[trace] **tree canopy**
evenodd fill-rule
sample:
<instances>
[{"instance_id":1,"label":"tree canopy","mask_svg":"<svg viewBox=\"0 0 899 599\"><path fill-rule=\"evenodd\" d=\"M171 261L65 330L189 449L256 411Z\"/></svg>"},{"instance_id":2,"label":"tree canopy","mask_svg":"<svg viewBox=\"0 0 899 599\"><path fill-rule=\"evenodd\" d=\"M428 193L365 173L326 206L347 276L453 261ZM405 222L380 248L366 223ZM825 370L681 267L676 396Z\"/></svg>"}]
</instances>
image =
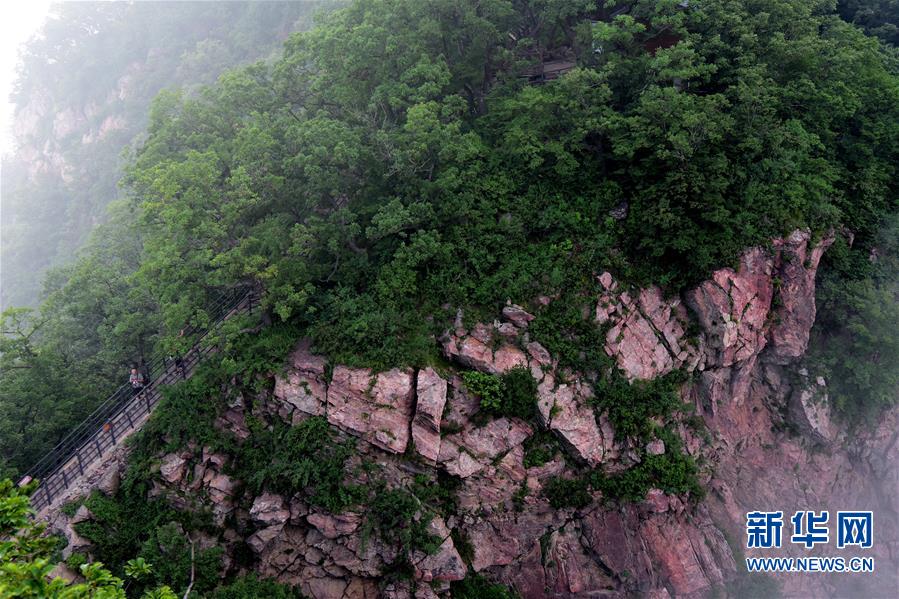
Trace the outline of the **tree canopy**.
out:
<instances>
[{"instance_id":1,"label":"tree canopy","mask_svg":"<svg viewBox=\"0 0 899 599\"><path fill-rule=\"evenodd\" d=\"M3 156L2 239L4 284L0 290L0 306L40 304L43 274L48 267L71 263L72 252L82 245L93 228L105 219L106 206L117 198L123 151L138 141L146 125L149 103L161 89L175 86L190 90L213 83L224 70L270 56L291 31L308 26L312 13L329 5L326 1L297 2L184 2L162 6L156 2L80 2L55 4L39 33L20 49L16 85L10 98L16 105L15 150Z\"/></svg>"},{"instance_id":2,"label":"tree canopy","mask_svg":"<svg viewBox=\"0 0 899 599\"><path fill-rule=\"evenodd\" d=\"M461 306L469 316L492 315L508 299L523 303L539 294L590 288L595 273L605 268L633 284L657 283L673 294L735 260L741 250L797 228L852 230L855 252L868 251L896 209L899 148L899 80L895 52L838 16L835 3L794 0L720 0L575 3L546 0L435 1L359 0L323 16L315 29L290 36L279 59L230 71L197 94L164 91L152 104L146 139L125 169L126 198L78 261L50 278L51 294L39 313L7 312L10 331L0 401L16 407L17 440L45 420L49 405L32 381L66 390L64 401L88 405L68 384L97 388L88 370L107 376L143 351L172 345L185 322L201 319L211 297L225 289L248 284L259 287L270 319L294 326L337 362L378 367L428 362L436 352L435 339ZM533 82L535 67L562 57L575 66L556 80ZM11 468L23 467L22 448L0 447ZM28 344L39 325L40 352Z\"/></svg>"}]
</instances>

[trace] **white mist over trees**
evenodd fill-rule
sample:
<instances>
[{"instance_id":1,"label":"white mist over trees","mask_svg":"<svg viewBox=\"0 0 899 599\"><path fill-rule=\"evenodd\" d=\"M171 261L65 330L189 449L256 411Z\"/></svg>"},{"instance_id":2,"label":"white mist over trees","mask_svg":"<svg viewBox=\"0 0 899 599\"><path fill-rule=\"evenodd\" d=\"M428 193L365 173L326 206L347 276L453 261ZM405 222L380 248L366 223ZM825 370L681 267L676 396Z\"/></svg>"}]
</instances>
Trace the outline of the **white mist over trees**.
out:
<instances>
[{"instance_id":1,"label":"white mist over trees","mask_svg":"<svg viewBox=\"0 0 899 599\"><path fill-rule=\"evenodd\" d=\"M68 263L91 230L105 219L106 206L117 197L122 160L145 127L150 100L163 88L183 88L189 92L212 82L228 67L270 57L290 32L309 26L313 13L325 6L324 2L72 2L56 5L39 34L22 48L18 78L11 98L16 106L13 132L18 150L4 158L2 184L2 284L0 288L0 307L36 305L41 297L44 272L51 266Z\"/></svg>"}]
</instances>

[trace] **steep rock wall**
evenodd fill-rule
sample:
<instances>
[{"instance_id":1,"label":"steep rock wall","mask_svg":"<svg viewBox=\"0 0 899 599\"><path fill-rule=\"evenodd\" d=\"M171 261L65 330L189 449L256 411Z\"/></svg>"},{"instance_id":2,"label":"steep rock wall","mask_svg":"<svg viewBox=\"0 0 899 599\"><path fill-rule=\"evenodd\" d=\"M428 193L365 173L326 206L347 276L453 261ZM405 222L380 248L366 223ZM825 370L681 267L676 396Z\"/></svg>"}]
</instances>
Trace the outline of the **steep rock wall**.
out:
<instances>
[{"instance_id":1,"label":"steep rock wall","mask_svg":"<svg viewBox=\"0 0 899 599\"><path fill-rule=\"evenodd\" d=\"M792 574L779 577L787 597L882 595L895 588L899 554L896 514L899 410L887 413L878 427L849 440L829 419L826 408L809 398L826 391L826 381L810 381L793 363L805 350L814 316L814 282L818 261L832 238L811 242L809 233L799 231L766 249L754 248L743 254L738 269L722 269L682 298L665 298L657 288L627 292L606 272L599 277L604 291L596 300L595 319L610 326L604 348L630 379L653 378L680 367L694 373L682 391L709 428L705 439L684 425L679 429L687 452L707 463L703 483L709 494L697 504L652 488L642 502L620 506L603 503L599 492L585 509L554 509L540 491L550 478L571 475L572 465L560 456L539 467L525 467L523 445L535 426L515 418L479 419L479 404L452 369L395 370L379 373L336 365L329 379L326 362L301 342L269 396L262 397L257 409L295 424L313 416L323 416L342 433L362 440L347 472L355 483L371 482L359 464L373 461L390 487L408 486L415 474L441 471L458 478L457 513L429 524L441 544L433 555L413 554L414 581L383 583L382 574L395 558L397 549L364 534L362 513L328 514L306 503L302 495L248 495L241 483L226 474L229 457L198 448L161 457L156 493L185 508L211 502L216 520L226 529L219 542L232 549L245 540L262 575L299 585L304 593L317 599L352 597L432 597L445 593L449 582L465 577L467 567L513 586L525 597L704 597L738 578L748 510L809 510L872 509L876 515L876 576ZM574 462L612 472L626 468L639 459L634 440L617 435L609 421L589 404L593 391L586 377L559 370L557 361L527 332L532 316L516 305L504 308L502 321L465 328L461 322L441 340L446 356L456 364L496 375L518 366L528 368L537 383L540 424L558 437ZM220 417L218 426L246 439L246 406L238 402ZM786 544L776 555L831 555L834 547L809 552ZM699 322L698 334L687 337L691 318ZM471 544L466 564L459 537ZM671 450L663 445L646 449L654 454Z\"/></svg>"}]
</instances>

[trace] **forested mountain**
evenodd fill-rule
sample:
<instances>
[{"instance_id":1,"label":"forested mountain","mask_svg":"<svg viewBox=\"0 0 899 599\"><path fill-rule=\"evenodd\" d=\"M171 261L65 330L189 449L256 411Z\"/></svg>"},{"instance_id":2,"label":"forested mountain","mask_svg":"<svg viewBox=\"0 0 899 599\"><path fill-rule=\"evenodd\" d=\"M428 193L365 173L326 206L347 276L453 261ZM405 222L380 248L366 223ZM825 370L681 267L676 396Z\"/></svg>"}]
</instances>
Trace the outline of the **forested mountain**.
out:
<instances>
[{"instance_id":1,"label":"forested mountain","mask_svg":"<svg viewBox=\"0 0 899 599\"><path fill-rule=\"evenodd\" d=\"M323 14L312 29L288 35L280 54L212 76L227 65L268 55L259 46L298 26L309 6L215 4L218 15L194 31L205 5L173 4L172 13L139 3L70 10L87 55L142 44L129 28L172 28L179 52L145 46L117 62L146 86L106 105L109 92L83 87L88 68L50 88L46 58L64 47L32 45L19 97L75 98L91 140L67 138L45 116L34 120L31 148L50 147L59 159L24 178L12 201L43 208L14 222L12 264L32 264L35 232L53 230L65 208L87 216L47 240L67 252L101 219L75 261L49 275L41 308L4 311L0 389L0 474L19 475L126 377L128 365L183 353L195 340L182 331L211 321L210 306L226 292L253 290L262 309L228 324L204 370L172 389L136 442L121 487L86 500L93 517L75 529L93 544L90 553L124 577L130 557L172 565L132 587L186 586L194 538L205 538L196 593L212 594L222 576L256 570L318 597L416 592L471 597L512 595L496 579L533 598L551 587L566 598L582 587L667 596L772 594L776 586L739 575L740 541L733 542L733 514L745 515L747 497L871 498L893 462L899 366L897 264L899 245L899 54L891 44L889 3L808 2L803 0L572 2L548 0L358 0ZM123 168L123 197L100 216L116 157L97 158L103 178L67 170L87 148L131 146ZM880 591L895 583L887 576L870 582L790 583L794 592ZM453 572L421 566L450 545ZM90 180L89 201L58 192ZM884 455L853 470L853 458L873 449ZM603 544L608 537L631 549L620 559ZM568 556L584 576L553 570ZM86 35L108 19L113 38ZM434 434L414 437L420 414ZM146 65L164 59L171 79ZM151 11L139 27L127 11ZM884 507L886 537L898 530ZM771 481L749 479L771 465ZM103 123L122 114L121 129ZM122 89L120 77L100 87Z\"/></svg>"},{"instance_id":2,"label":"forested mountain","mask_svg":"<svg viewBox=\"0 0 899 599\"><path fill-rule=\"evenodd\" d=\"M876 36L893 46L899 46L899 3L895 0L839 0L838 5L839 14L846 20L863 28L868 34Z\"/></svg>"},{"instance_id":3,"label":"forested mountain","mask_svg":"<svg viewBox=\"0 0 899 599\"><path fill-rule=\"evenodd\" d=\"M0 306L38 305L46 268L68 262L96 224L105 220L106 206L119 196L122 157L145 129L150 100L163 88L181 88L189 92L214 81L225 68L262 59L276 51L290 32L307 27L315 10L325 7L324 2L229 2L218 5L205 2L74 2L57 4L42 30L22 51L16 88L12 98L16 105L14 134L18 145L14 154L3 158L2 220L3 284L0 293Z\"/></svg>"}]
</instances>

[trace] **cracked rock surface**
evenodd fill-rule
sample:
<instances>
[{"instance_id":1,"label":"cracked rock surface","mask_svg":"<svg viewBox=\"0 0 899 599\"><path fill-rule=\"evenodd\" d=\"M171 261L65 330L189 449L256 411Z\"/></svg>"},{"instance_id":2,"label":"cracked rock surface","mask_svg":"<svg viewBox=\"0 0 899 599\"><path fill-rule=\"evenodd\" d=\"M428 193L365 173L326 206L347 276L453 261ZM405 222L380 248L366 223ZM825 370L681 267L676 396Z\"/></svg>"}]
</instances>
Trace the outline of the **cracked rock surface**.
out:
<instances>
[{"instance_id":1,"label":"cracked rock surface","mask_svg":"<svg viewBox=\"0 0 899 599\"><path fill-rule=\"evenodd\" d=\"M209 504L228 552L245 543L259 574L293 584L314 599L448 597L448 585L473 571L512 586L526 599L608 597L703 598L737 580L740 569L731 545L743 545L747 510L873 509L877 520L876 573L865 583L876 589L895 589L899 564L899 410L889 411L881 422L851 440L840 434L819 399L827 385L797 373L796 359L804 353L814 318L814 287L817 264L833 237L812 243L808 231L798 231L766 248L751 248L743 254L736 269L724 268L680 297L666 297L659 288L627 289L608 272L597 274L602 289L589 316L608 329L603 347L630 380L655 378L679 368L693 374L680 391L705 424L705 436L678 424L684 450L705 464L701 481L707 492L699 502L651 488L642 501L620 506L603 501L598 492L584 509L554 509L541 491L551 478L572 477L587 467L614 473L631 465L637 450L655 457L673 449L659 439L641 444L617 434L605 413L597 413L589 376L560 370L552 354L531 334L540 311L509 303L493 323L464 327L461 320L439 340L450 366L380 372L334 364L329 378L326 361L302 341L290 357L285 373L275 376L274 391L256 402L235 403L219 424L245 440L245 421L252 408L294 424L312 416L324 416L343 436L358 438L357 454L346 467L349 480L367 483L360 464L373 463L388 488L409 488L417 474L454 480L455 513L434 515L427 527L436 540L434 553L412 552L412 580L383 579L398 556L397 548L367 533L365 507L334 515L306 503L303 495L247 494L244 483L229 476L228 457L204 447L160 456L154 493L184 507ZM537 417L533 422L484 416L458 374L465 368L497 375L516 367L528 368L537 386ZM818 574L782 576L783 594L794 597L847 596L846 576ZM539 428L555 436L563 450L540 466L525 467L526 442ZM78 546L84 546L63 515L52 524ZM781 555L805 555L786 546Z\"/></svg>"}]
</instances>

